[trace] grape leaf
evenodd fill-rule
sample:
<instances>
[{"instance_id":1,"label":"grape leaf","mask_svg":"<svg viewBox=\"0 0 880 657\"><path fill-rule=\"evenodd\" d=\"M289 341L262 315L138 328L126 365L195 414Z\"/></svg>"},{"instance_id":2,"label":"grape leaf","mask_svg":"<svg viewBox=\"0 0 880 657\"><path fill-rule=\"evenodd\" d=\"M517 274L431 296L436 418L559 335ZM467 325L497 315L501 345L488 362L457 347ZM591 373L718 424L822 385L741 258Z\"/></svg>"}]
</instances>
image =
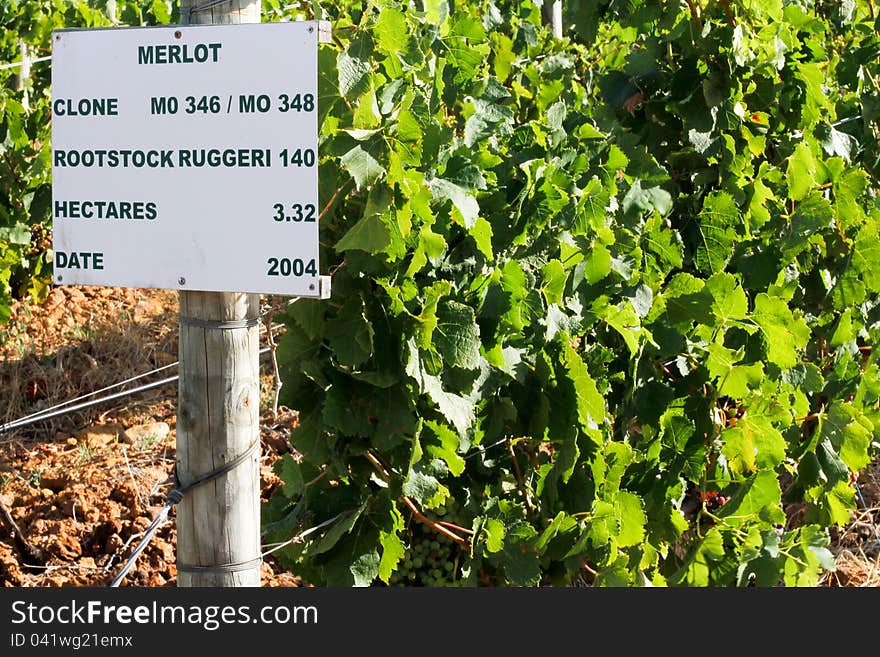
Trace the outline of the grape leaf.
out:
<instances>
[{"instance_id":1,"label":"grape leaf","mask_svg":"<svg viewBox=\"0 0 880 657\"><path fill-rule=\"evenodd\" d=\"M444 361L450 365L467 369L474 369L478 367L480 362L480 331L475 319L473 308L454 301L447 301L438 308L437 315L438 320L437 327L434 333L434 342Z\"/></svg>"},{"instance_id":2,"label":"grape leaf","mask_svg":"<svg viewBox=\"0 0 880 657\"><path fill-rule=\"evenodd\" d=\"M392 7L385 7L380 13L373 29L375 35L378 48L391 55L406 49L409 39L409 28L403 13Z\"/></svg>"},{"instance_id":3,"label":"grape leaf","mask_svg":"<svg viewBox=\"0 0 880 657\"><path fill-rule=\"evenodd\" d=\"M358 189L362 189L376 182L385 172L385 168L371 155L359 145L358 145L342 156L341 161L344 167L347 169L354 179Z\"/></svg>"},{"instance_id":4,"label":"grape leaf","mask_svg":"<svg viewBox=\"0 0 880 657\"><path fill-rule=\"evenodd\" d=\"M753 317L754 321L759 325L765 338L768 359L784 369L792 367L798 363L798 350L804 348L810 336L810 330L803 318L795 318L790 309L783 300L762 293L756 296Z\"/></svg>"},{"instance_id":5,"label":"grape leaf","mask_svg":"<svg viewBox=\"0 0 880 657\"><path fill-rule=\"evenodd\" d=\"M871 421L861 413L851 404L847 402L835 401L830 407L826 416L820 418L819 433L821 438L827 438L839 454L844 463L854 472L858 472L870 462L871 458L869 447L875 429Z\"/></svg>"},{"instance_id":6,"label":"grape leaf","mask_svg":"<svg viewBox=\"0 0 880 657\"><path fill-rule=\"evenodd\" d=\"M716 273L723 270L731 256L733 245L736 239L735 227L740 225L741 221L735 201L727 192L715 192L706 198L699 216L699 223L697 229L699 233L699 239L695 259L698 268L704 272Z\"/></svg>"}]
</instances>

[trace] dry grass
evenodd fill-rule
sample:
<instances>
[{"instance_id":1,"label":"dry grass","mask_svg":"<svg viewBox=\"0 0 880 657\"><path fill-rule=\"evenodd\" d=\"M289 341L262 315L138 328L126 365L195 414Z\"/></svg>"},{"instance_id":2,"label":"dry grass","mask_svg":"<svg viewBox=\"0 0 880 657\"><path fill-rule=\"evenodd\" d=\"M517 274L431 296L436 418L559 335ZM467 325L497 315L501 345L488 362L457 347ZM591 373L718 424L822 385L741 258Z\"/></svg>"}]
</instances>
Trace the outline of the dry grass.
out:
<instances>
[{"instance_id":1,"label":"dry grass","mask_svg":"<svg viewBox=\"0 0 880 657\"><path fill-rule=\"evenodd\" d=\"M0 391L0 421L8 422L101 389L175 361L177 352L176 297L172 295L161 304L144 301L136 291L121 301L94 291L90 297L59 287L44 307L32 308L20 306L11 327L6 330L7 341L0 349ZM94 420L101 406L29 425L1 437L6 440L54 436L57 431L71 432ZM131 406L150 402L163 392L159 390L125 402ZM155 380L163 375L155 375L137 383Z\"/></svg>"},{"instance_id":2,"label":"dry grass","mask_svg":"<svg viewBox=\"0 0 880 657\"><path fill-rule=\"evenodd\" d=\"M835 587L880 587L880 515L880 459L875 459L860 475L858 482L860 494L856 495L857 510L853 514L849 524L832 534L832 544L831 548L835 555L836 571L825 573L820 583L824 586Z\"/></svg>"},{"instance_id":3,"label":"dry grass","mask_svg":"<svg viewBox=\"0 0 880 657\"><path fill-rule=\"evenodd\" d=\"M880 554L872 559L862 551L854 553L848 549L838 550L835 561L837 566L836 571L825 573L820 584L829 587L880 587Z\"/></svg>"}]
</instances>

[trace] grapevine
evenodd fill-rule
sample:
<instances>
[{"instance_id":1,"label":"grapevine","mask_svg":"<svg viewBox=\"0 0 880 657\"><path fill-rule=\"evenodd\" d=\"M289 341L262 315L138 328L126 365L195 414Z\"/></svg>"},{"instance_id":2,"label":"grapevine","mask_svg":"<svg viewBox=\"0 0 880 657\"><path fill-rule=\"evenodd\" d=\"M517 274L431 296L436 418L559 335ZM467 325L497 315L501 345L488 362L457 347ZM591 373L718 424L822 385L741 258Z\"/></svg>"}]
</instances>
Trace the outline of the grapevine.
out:
<instances>
[{"instance_id":1,"label":"grapevine","mask_svg":"<svg viewBox=\"0 0 880 657\"><path fill-rule=\"evenodd\" d=\"M320 54L322 261L334 277L333 300L297 302L288 313L278 356L284 384L281 401L300 412L300 424L290 437L296 451L275 468L284 483L264 509L265 531L275 541L341 513L343 518L311 541L282 550L282 558L312 583L336 585L443 585L449 556L432 545L447 545L458 558L453 582L467 586L605 585L618 586L809 586L833 566L828 529L846 523L855 504L852 477L878 453L878 276L878 154L877 21L869 5L745 0L727 3L565 2L565 38L555 40L532 2L388 2L321 5L335 38ZM439 513L453 504L466 512L450 537Z\"/></svg>"}]
</instances>

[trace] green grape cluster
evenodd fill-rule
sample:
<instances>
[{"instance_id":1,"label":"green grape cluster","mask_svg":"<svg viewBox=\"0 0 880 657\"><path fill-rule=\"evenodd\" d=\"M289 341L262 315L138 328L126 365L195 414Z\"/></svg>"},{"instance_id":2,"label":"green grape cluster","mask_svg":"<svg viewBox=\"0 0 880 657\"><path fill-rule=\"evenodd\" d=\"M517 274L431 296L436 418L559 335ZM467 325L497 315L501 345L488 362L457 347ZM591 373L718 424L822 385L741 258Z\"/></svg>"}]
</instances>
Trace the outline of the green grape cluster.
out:
<instances>
[{"instance_id":1,"label":"green grape cluster","mask_svg":"<svg viewBox=\"0 0 880 657\"><path fill-rule=\"evenodd\" d=\"M408 545L396 571L390 577L388 586L408 586L449 587L460 586L462 581L460 568L463 560L462 548L450 538L442 534L425 524L417 524L410 527ZM454 524L462 526L469 526L462 522L457 511L457 506L453 500L449 500L446 505L434 511L434 515Z\"/></svg>"}]
</instances>

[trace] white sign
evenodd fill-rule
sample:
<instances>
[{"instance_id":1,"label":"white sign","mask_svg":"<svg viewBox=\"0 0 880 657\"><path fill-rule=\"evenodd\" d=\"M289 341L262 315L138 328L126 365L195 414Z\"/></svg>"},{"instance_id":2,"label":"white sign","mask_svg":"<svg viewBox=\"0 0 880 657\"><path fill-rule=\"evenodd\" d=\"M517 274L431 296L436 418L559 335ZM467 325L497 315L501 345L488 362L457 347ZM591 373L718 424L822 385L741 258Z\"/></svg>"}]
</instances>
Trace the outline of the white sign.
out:
<instances>
[{"instance_id":1,"label":"white sign","mask_svg":"<svg viewBox=\"0 0 880 657\"><path fill-rule=\"evenodd\" d=\"M329 28L321 21L55 31L53 35L52 96L52 155L54 267L55 283L262 293L318 297L327 295L329 279L320 276L318 235L317 58L319 35Z\"/></svg>"}]
</instances>

